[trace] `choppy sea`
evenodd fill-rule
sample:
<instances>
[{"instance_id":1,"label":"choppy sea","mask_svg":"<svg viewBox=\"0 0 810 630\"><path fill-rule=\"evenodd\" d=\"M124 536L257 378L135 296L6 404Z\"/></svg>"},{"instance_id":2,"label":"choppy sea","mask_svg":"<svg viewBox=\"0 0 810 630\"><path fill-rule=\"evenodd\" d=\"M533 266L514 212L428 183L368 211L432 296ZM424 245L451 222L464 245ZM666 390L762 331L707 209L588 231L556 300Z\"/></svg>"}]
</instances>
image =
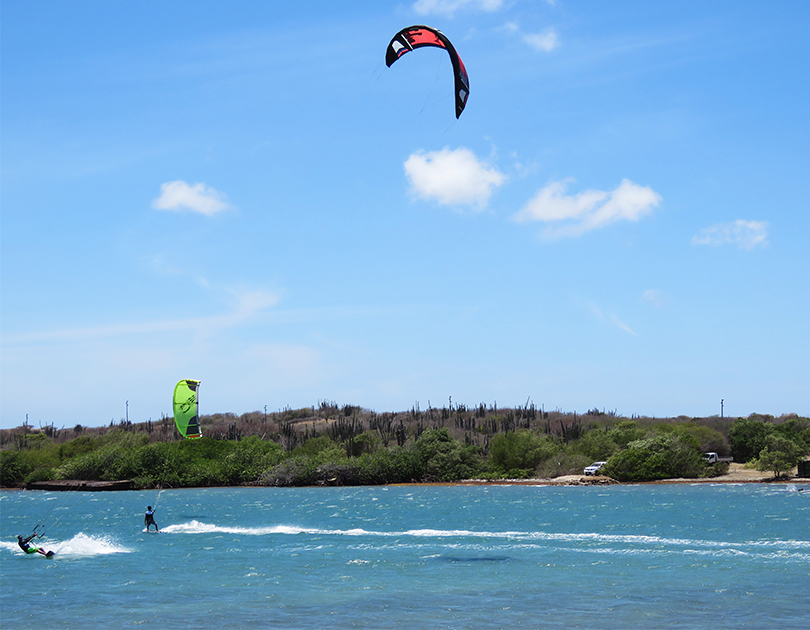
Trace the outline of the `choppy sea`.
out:
<instances>
[{"instance_id":1,"label":"choppy sea","mask_svg":"<svg viewBox=\"0 0 810 630\"><path fill-rule=\"evenodd\" d=\"M810 487L802 484L700 484L593 487L517 486L403 486L348 488L235 488L93 493L25 491L0 491L0 626L11 629L182 628L400 629L573 628L637 629L710 627L802 629L810 628ZM51 559L23 554L15 539L38 526L45 534L40 543L57 554ZM154 505L160 534L143 532L143 512Z\"/></svg>"}]
</instances>

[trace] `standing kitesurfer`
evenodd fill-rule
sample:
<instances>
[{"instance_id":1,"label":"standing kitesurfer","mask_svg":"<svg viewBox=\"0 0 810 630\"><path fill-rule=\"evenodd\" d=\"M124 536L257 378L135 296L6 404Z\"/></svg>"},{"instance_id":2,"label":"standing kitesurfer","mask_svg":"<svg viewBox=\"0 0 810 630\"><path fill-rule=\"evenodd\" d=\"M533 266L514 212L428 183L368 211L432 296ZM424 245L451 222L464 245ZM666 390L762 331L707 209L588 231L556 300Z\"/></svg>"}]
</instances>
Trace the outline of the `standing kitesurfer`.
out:
<instances>
[{"instance_id":1,"label":"standing kitesurfer","mask_svg":"<svg viewBox=\"0 0 810 630\"><path fill-rule=\"evenodd\" d=\"M146 530L148 533L150 525L154 525L156 532L159 531L158 526L154 519L154 511L152 506L148 506L145 515L145 520Z\"/></svg>"},{"instance_id":2,"label":"standing kitesurfer","mask_svg":"<svg viewBox=\"0 0 810 630\"><path fill-rule=\"evenodd\" d=\"M18 544L23 551L27 554L39 553L47 557L47 552L41 548L34 546L30 545L30 541L38 535L35 533L27 538L23 539L21 535L17 535Z\"/></svg>"}]
</instances>

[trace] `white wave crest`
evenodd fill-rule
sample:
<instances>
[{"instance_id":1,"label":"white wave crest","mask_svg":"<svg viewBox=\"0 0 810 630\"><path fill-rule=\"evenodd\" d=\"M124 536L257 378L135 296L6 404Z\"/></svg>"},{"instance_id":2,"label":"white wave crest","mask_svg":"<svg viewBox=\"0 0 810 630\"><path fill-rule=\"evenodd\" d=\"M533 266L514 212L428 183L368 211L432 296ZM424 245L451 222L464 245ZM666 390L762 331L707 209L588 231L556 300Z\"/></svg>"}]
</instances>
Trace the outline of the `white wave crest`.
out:
<instances>
[{"instance_id":1,"label":"white wave crest","mask_svg":"<svg viewBox=\"0 0 810 630\"><path fill-rule=\"evenodd\" d=\"M127 548L117 543L111 538L104 536L87 535L82 532L65 541L49 541L48 539L38 540L36 544L47 551L53 551L57 557L86 557L131 552ZM0 548L22 555L26 555L16 543L9 543L4 541L0 543Z\"/></svg>"},{"instance_id":2,"label":"white wave crest","mask_svg":"<svg viewBox=\"0 0 810 630\"><path fill-rule=\"evenodd\" d=\"M120 553L129 553L130 550L116 542L111 538L106 536L88 535L80 533L68 540L44 547L51 550L60 556L82 557L113 554Z\"/></svg>"},{"instance_id":3,"label":"white wave crest","mask_svg":"<svg viewBox=\"0 0 810 630\"><path fill-rule=\"evenodd\" d=\"M619 546L627 553L653 549L657 550L677 548L693 550L723 550L729 553L742 553L753 552L764 547L785 552L802 550L810 548L810 541L798 540L776 540L740 541L704 540L641 535L604 534L592 532L575 533L571 532L491 531L476 531L460 529L418 529L385 532L359 528L345 529L330 529L310 528L287 525L279 525L252 527L223 526L193 520L187 523L167 526L161 532L177 534L192 534L223 533L254 536L281 535L340 536L380 538L448 539L453 538L491 540L507 540L516 543L536 544L546 542L577 545L582 550L596 551L600 548Z\"/></svg>"}]
</instances>

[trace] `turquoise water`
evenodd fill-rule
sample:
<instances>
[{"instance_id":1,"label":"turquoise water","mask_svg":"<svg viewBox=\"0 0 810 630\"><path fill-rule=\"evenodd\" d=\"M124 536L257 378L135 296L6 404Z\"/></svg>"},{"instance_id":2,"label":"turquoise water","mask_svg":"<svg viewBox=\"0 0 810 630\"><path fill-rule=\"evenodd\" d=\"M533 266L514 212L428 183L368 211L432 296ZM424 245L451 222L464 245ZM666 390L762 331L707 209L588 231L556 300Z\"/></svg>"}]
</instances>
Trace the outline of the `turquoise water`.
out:
<instances>
[{"instance_id":1,"label":"turquoise water","mask_svg":"<svg viewBox=\"0 0 810 630\"><path fill-rule=\"evenodd\" d=\"M97 493L0 492L0 622L3 628L125 628L144 625L167 630L178 628L460 628L678 628L717 627L805 629L810 625L810 488L800 493L801 484L698 484L595 487L503 486L446 487L410 486L355 488L236 488ZM55 559L24 555L14 540L42 521L47 529L43 547L56 551ZM143 533L143 514L148 504L155 505L160 534Z\"/></svg>"}]
</instances>

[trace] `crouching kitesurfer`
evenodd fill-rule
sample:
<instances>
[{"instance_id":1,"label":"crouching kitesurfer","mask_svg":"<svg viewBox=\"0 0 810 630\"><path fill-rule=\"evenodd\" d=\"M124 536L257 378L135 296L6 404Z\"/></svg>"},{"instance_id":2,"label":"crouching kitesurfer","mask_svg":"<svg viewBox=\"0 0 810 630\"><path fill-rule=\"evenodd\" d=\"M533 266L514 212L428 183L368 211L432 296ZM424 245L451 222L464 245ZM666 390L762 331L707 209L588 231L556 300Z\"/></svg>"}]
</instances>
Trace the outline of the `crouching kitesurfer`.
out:
<instances>
[{"instance_id":1,"label":"crouching kitesurfer","mask_svg":"<svg viewBox=\"0 0 810 630\"><path fill-rule=\"evenodd\" d=\"M35 546L30 544L30 541L38 535L35 533L30 536L24 539L23 539L21 535L17 535L18 544L23 551L27 554L39 553L47 557L51 557L53 554L53 552L47 552L40 547Z\"/></svg>"}]
</instances>

